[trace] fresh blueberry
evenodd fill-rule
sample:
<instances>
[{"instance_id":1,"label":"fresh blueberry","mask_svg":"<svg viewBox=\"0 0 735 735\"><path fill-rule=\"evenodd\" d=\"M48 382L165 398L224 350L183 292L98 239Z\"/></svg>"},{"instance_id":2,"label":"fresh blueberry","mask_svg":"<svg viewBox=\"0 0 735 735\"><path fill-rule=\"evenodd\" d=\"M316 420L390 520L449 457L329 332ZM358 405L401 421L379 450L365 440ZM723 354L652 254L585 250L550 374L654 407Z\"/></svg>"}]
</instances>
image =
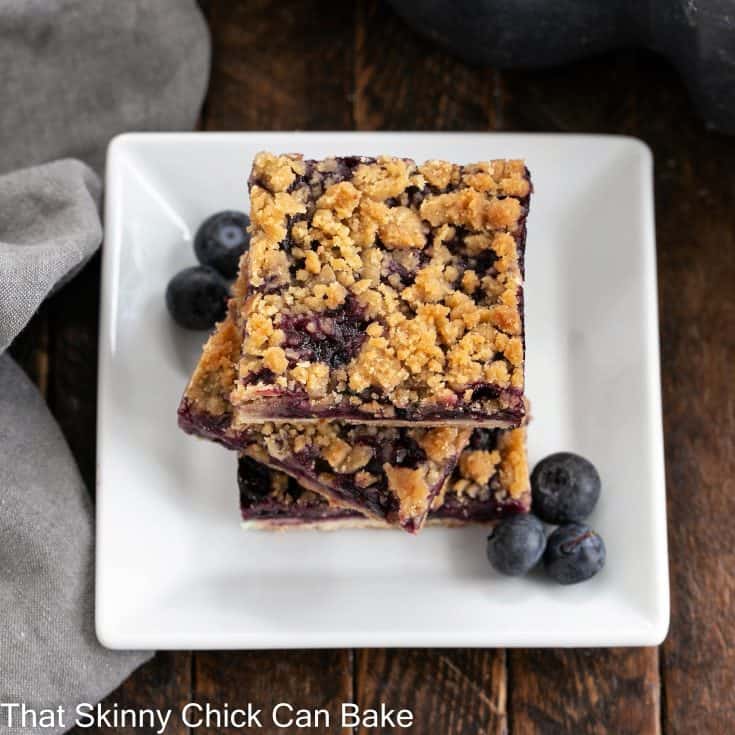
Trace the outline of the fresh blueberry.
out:
<instances>
[{"instance_id":1,"label":"fresh blueberry","mask_svg":"<svg viewBox=\"0 0 735 735\"><path fill-rule=\"evenodd\" d=\"M244 213L236 211L226 210L215 214L206 219L200 226L195 236L194 243L195 254L200 263L214 268L227 279L234 279L237 275L240 257L249 248L250 238L247 229L250 222L249 217Z\"/></svg>"},{"instance_id":2,"label":"fresh blueberry","mask_svg":"<svg viewBox=\"0 0 735 735\"><path fill-rule=\"evenodd\" d=\"M487 557L492 566L498 571L506 575L515 576L523 575L535 566L542 557L546 542L544 527L540 520L531 514L519 514L510 517L500 522L489 536L487 540Z\"/></svg>"},{"instance_id":3,"label":"fresh blueberry","mask_svg":"<svg viewBox=\"0 0 735 735\"><path fill-rule=\"evenodd\" d=\"M224 318L226 311L226 304L229 294L227 281L214 269L204 266L194 266L181 271L170 280L166 290L166 304L173 319L181 326L188 329L199 330L210 329L217 322Z\"/></svg>"},{"instance_id":4,"label":"fresh blueberry","mask_svg":"<svg viewBox=\"0 0 735 735\"><path fill-rule=\"evenodd\" d=\"M594 466L585 458L569 452L560 452L547 457L537 464L533 471L531 478L533 509L540 518L548 523L557 525L565 523L583 521L592 513L599 498L601 487L600 477Z\"/></svg>"},{"instance_id":5,"label":"fresh blueberry","mask_svg":"<svg viewBox=\"0 0 735 735\"><path fill-rule=\"evenodd\" d=\"M550 535L544 555L544 563L547 573L560 584L573 584L587 580L596 574L604 567L606 556L606 548L600 535L584 524L570 523L559 527Z\"/></svg>"}]
</instances>

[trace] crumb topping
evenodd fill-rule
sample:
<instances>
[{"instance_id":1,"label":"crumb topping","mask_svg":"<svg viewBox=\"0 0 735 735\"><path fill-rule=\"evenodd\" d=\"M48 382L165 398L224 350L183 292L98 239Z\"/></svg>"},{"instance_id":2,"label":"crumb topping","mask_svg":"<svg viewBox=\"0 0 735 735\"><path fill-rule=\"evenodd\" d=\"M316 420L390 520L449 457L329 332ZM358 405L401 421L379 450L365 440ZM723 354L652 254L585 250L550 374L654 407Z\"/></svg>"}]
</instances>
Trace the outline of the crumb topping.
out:
<instances>
[{"instance_id":1,"label":"crumb topping","mask_svg":"<svg viewBox=\"0 0 735 735\"><path fill-rule=\"evenodd\" d=\"M487 485L501 459L498 451L489 452L484 450L465 451L460 460L460 471L463 476L478 485Z\"/></svg>"},{"instance_id":2,"label":"crumb topping","mask_svg":"<svg viewBox=\"0 0 735 735\"><path fill-rule=\"evenodd\" d=\"M237 375L237 363L240 355L241 339L233 319L228 318L221 322L206 342L185 394L186 399L196 402L199 410L217 417L229 413L231 409L228 400L228 396Z\"/></svg>"},{"instance_id":3,"label":"crumb topping","mask_svg":"<svg viewBox=\"0 0 735 735\"><path fill-rule=\"evenodd\" d=\"M428 458L435 462L439 463L447 461L448 459L456 457L458 450L466 445L469 433L465 431L460 431L452 427L440 427L430 430L421 432L416 439L418 443L425 452Z\"/></svg>"},{"instance_id":4,"label":"crumb topping","mask_svg":"<svg viewBox=\"0 0 735 735\"><path fill-rule=\"evenodd\" d=\"M354 495L357 508L361 490L392 494L397 501L399 520L422 518L431 500L453 468L470 435L470 430L452 427L428 428L385 427L349 424L342 422L320 421L308 424L265 423L240 427L249 443L244 451L253 459L277 466L302 478L309 478L321 487Z\"/></svg>"},{"instance_id":5,"label":"crumb topping","mask_svg":"<svg viewBox=\"0 0 735 735\"><path fill-rule=\"evenodd\" d=\"M450 415L466 404L488 414L515 406L523 385L522 253L530 183L523 161L490 161L464 166L431 160L419 167L411 160L385 157L303 161L300 156L262 153L256 157L250 181L252 238L249 253L244 257L235 293L240 295L238 321L244 333L238 383L229 399L246 413L253 404L266 404L279 394L298 393L312 401L312 412L338 405L352 412L386 418L420 407L437 407Z\"/></svg>"},{"instance_id":6,"label":"crumb topping","mask_svg":"<svg viewBox=\"0 0 735 735\"><path fill-rule=\"evenodd\" d=\"M529 471L526 448L525 429L518 429L513 431L500 433L498 444L502 459L499 469L501 485L505 488L511 497L517 498L529 491Z\"/></svg>"},{"instance_id":7,"label":"crumb topping","mask_svg":"<svg viewBox=\"0 0 735 735\"><path fill-rule=\"evenodd\" d=\"M398 497L401 508L409 516L419 516L424 514L428 511L429 503L429 487L426 481L426 474L423 468L412 469L401 467L396 467L386 464L384 468L388 479L388 486Z\"/></svg>"},{"instance_id":8,"label":"crumb topping","mask_svg":"<svg viewBox=\"0 0 735 735\"><path fill-rule=\"evenodd\" d=\"M453 509L449 516L469 520L476 518L488 519L486 508L502 509L511 503L521 503L510 508L517 510L528 506L530 492L525 450L525 428L509 431L489 432L484 435L473 434L472 442L481 449L469 447L463 452L460 462L451 478L433 498L426 491L426 476L422 467L413 468L386 465L387 485L394 494L400 497L405 512L420 515L426 513L426 503L430 502L430 510L435 513L443 507ZM240 477L241 482L250 474L254 479L249 481L263 486L247 503L249 507L260 505L267 512L292 512L297 516L301 507L331 508L337 511L345 506L324 495L309 490L278 470L263 466L244 465L241 458ZM250 456L259 456L261 461L268 461L267 453L255 451ZM366 473L358 471L356 478Z\"/></svg>"},{"instance_id":9,"label":"crumb topping","mask_svg":"<svg viewBox=\"0 0 735 735\"><path fill-rule=\"evenodd\" d=\"M461 454L457 467L445 486L444 493L451 492L460 497L464 496L484 500L494 495L499 499L508 498L519 499L530 492L529 472L526 449L526 428L520 428L506 431L479 429L475 430L466 449Z\"/></svg>"}]
</instances>

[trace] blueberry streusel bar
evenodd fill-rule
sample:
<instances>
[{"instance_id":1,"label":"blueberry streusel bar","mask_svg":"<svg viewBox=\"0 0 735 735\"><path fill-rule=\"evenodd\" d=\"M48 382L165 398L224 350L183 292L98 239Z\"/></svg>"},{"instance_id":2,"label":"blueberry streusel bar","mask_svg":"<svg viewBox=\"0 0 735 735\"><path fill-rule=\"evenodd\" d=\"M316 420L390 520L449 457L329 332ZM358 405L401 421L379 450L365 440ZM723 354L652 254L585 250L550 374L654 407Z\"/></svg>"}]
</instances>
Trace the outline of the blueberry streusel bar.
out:
<instances>
[{"instance_id":1,"label":"blueberry streusel bar","mask_svg":"<svg viewBox=\"0 0 735 735\"><path fill-rule=\"evenodd\" d=\"M499 160L463 165L431 160L419 166L409 159L352 157L309 161L297 155L258 154L250 178L252 236L249 253L243 258L235 292L243 338L229 400L239 421L342 419L385 424L458 423L508 428L520 425L524 416L523 258L531 182L523 161Z\"/></svg>"},{"instance_id":2,"label":"blueberry streusel bar","mask_svg":"<svg viewBox=\"0 0 735 735\"><path fill-rule=\"evenodd\" d=\"M433 501L456 466L459 457L469 438L470 430L456 427L398 427L348 424L341 421L327 422L323 421L315 424L282 424L267 423L252 429L253 443L244 449L244 454L260 462L284 471L298 480L301 486L317 492L342 507L350 507L362 514L390 524L398 524L409 532L417 532L423 524Z\"/></svg>"},{"instance_id":3,"label":"blueberry streusel bar","mask_svg":"<svg viewBox=\"0 0 735 735\"><path fill-rule=\"evenodd\" d=\"M213 440L286 472L297 478L302 485L323 494L339 505L346 506L386 523L399 525L413 533L422 526L432 502L453 470L470 436L470 429L460 427L384 426L323 421L299 424L265 422L261 424L239 423L227 400L236 377L235 366L239 348L238 331L229 315L209 339L179 410L179 424L185 431Z\"/></svg>"},{"instance_id":4,"label":"blueberry streusel bar","mask_svg":"<svg viewBox=\"0 0 735 735\"><path fill-rule=\"evenodd\" d=\"M473 434L470 445L463 453L459 464L439 495L434 500L427 521L428 525L463 525L469 523L488 523L519 512L527 512L530 506L530 490L525 445L525 429L506 431L477 429ZM243 526L269 529L282 528L311 528L332 529L350 527L382 527L387 525L373 517L368 517L351 508L339 507L322 495L307 489L294 478L260 463L242 454L237 468Z\"/></svg>"}]
</instances>

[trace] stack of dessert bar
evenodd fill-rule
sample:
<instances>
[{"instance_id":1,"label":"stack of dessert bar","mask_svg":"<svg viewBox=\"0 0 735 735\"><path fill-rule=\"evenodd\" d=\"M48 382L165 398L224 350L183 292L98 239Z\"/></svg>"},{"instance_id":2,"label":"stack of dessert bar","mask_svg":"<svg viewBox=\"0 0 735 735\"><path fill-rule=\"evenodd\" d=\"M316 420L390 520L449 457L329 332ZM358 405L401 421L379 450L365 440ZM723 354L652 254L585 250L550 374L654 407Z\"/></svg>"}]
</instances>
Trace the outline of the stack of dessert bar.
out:
<instances>
[{"instance_id":1,"label":"stack of dessert bar","mask_svg":"<svg viewBox=\"0 0 735 735\"><path fill-rule=\"evenodd\" d=\"M226 317L207 342L179 408L179 424L186 432L215 441L240 454L238 473L243 523L255 527L399 526L414 534L427 522L448 525L492 521L508 514L528 510L530 499L525 437L523 280L525 233L531 187L529 174L522 160L491 160L465 166L434 160L418 165L409 159L356 157L303 160L302 156L261 153L255 159L250 179L251 245L242 259Z\"/></svg>"}]
</instances>

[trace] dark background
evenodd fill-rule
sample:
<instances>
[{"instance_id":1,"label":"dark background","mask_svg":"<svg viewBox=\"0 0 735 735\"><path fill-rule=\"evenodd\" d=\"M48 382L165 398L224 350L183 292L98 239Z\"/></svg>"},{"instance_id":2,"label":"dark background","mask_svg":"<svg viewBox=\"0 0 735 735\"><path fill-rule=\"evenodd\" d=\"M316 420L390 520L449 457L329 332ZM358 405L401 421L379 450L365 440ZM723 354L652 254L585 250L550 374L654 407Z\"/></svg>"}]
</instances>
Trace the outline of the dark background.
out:
<instances>
[{"instance_id":1,"label":"dark background","mask_svg":"<svg viewBox=\"0 0 735 735\"><path fill-rule=\"evenodd\" d=\"M106 700L127 707L178 707L192 699L238 705L250 700L266 708L279 701L337 711L342 701L412 708L416 716L415 734L460 735L487 733L729 733L735 718L735 584L733 580L735 533L735 140L705 130L673 69L651 53L625 50L557 69L531 72L469 68L418 37L382 3L370 0L354 3L258 1L226 2L203 2L214 43L212 76L199 127L205 130L495 130L617 133L640 137L652 147L655 158L661 348L668 497L672 617L670 635L660 648L593 650L345 650L300 652L160 653ZM46 302L10 350L41 388L67 437L89 487L94 488L99 255L70 286ZM187 730L177 721L166 733L177 735Z\"/></svg>"}]
</instances>

